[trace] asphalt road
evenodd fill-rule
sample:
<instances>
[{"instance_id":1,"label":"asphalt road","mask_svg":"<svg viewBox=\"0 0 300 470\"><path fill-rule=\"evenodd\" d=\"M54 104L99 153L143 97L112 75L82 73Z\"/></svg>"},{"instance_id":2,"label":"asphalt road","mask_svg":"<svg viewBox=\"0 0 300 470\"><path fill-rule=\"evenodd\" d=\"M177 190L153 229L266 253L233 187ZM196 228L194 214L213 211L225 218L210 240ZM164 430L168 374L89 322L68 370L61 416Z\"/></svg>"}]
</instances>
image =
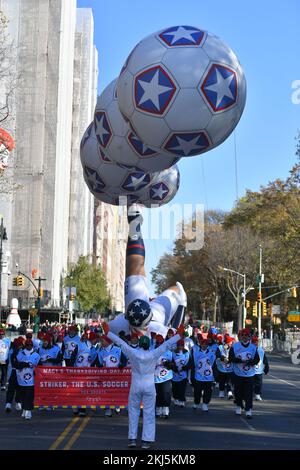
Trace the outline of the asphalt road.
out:
<instances>
[{"instance_id":1,"label":"asphalt road","mask_svg":"<svg viewBox=\"0 0 300 470\"><path fill-rule=\"evenodd\" d=\"M166 420L158 419L155 449L162 450L240 449L273 450L300 450L300 366L292 365L289 358L276 355L268 355L270 366L270 374L264 377L263 402L255 402L253 419L249 420L235 415L233 402L218 398L218 389L215 389L208 413L192 409L193 400L190 390L186 409L172 407L170 419ZM105 418L103 410L89 411L86 418L73 417L72 410L34 411L32 421L26 421L21 418L20 413L14 410L9 415L4 412L5 392L0 393L0 449L15 450L122 450L127 449L127 413L123 410L120 416L115 415L111 418Z\"/></svg>"}]
</instances>

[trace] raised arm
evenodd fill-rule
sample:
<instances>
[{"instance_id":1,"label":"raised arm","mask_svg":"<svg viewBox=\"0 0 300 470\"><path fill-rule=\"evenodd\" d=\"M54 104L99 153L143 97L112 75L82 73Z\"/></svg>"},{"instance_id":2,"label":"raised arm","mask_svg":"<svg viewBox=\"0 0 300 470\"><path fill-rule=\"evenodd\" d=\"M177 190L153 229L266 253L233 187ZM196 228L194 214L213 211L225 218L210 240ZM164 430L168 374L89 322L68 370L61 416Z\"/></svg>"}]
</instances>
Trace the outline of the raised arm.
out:
<instances>
[{"instance_id":1,"label":"raised arm","mask_svg":"<svg viewBox=\"0 0 300 470\"><path fill-rule=\"evenodd\" d=\"M177 343L181 336L178 334L177 334L174 336L166 341L161 345L157 348L153 350L153 356L158 359L166 350L171 348L173 345Z\"/></svg>"},{"instance_id":2,"label":"raised arm","mask_svg":"<svg viewBox=\"0 0 300 470\"><path fill-rule=\"evenodd\" d=\"M108 330L107 335L113 342L119 346L124 354L130 359L131 356L131 359L134 355L134 351L136 351L123 340L120 337L109 331Z\"/></svg>"}]
</instances>

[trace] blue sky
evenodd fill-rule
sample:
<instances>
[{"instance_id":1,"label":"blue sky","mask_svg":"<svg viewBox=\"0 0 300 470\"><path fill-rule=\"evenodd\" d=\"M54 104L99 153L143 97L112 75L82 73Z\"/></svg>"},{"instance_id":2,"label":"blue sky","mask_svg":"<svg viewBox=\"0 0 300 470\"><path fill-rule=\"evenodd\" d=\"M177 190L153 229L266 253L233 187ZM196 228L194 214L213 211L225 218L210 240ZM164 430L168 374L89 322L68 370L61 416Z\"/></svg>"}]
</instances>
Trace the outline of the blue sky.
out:
<instances>
[{"instance_id":1,"label":"blue sky","mask_svg":"<svg viewBox=\"0 0 300 470\"><path fill-rule=\"evenodd\" d=\"M95 26L95 41L99 54L99 94L118 74L127 56L136 43L144 37L160 29L181 24L201 27L219 36L233 49L242 64L247 81L247 101L244 113L236 129L238 193L241 197L247 188L254 190L278 177L284 178L295 161L295 137L300 126L300 106L292 103L292 82L300 79L299 42L300 30L299 24L300 12L300 0L247 0L215 1L191 0L182 1L176 0L129 0L125 1L77 0L78 7L90 7L93 11ZM182 203L204 203L206 208L229 210L234 206L236 197L234 146L233 134L219 147L198 157L182 159L179 165L181 176L180 188L173 202ZM160 256L173 245L171 240L147 241L147 271L156 266Z\"/></svg>"}]
</instances>

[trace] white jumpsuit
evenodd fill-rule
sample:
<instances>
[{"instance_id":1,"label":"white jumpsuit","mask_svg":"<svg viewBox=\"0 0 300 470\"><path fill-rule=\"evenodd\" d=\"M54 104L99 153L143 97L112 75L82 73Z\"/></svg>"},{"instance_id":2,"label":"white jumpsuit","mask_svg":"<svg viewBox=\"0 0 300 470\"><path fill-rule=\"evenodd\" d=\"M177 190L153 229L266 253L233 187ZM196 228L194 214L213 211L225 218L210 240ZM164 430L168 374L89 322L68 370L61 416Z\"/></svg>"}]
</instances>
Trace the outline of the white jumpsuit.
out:
<instances>
[{"instance_id":1,"label":"white jumpsuit","mask_svg":"<svg viewBox=\"0 0 300 470\"><path fill-rule=\"evenodd\" d=\"M129 358L132 371L132 378L129 396L128 408L129 422L129 426L128 439L137 439L139 417L140 413L140 404L143 403L143 420L142 441L155 442L155 413L156 391L154 381L154 373L157 362L159 358L165 351L171 347L180 339L180 335L177 334L157 348L153 350L145 350L141 348L133 348L110 331L107 336L119 346L124 354Z\"/></svg>"}]
</instances>

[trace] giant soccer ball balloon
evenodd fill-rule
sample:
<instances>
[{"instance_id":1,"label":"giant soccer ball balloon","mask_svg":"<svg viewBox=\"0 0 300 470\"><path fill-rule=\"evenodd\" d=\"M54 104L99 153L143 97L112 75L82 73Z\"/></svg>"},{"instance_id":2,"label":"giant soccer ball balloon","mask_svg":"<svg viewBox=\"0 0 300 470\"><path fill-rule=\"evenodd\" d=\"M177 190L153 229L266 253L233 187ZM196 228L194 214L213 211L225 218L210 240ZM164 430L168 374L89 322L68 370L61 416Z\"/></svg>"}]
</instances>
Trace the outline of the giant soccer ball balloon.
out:
<instances>
[{"instance_id":1,"label":"giant soccer ball balloon","mask_svg":"<svg viewBox=\"0 0 300 470\"><path fill-rule=\"evenodd\" d=\"M154 176L152 181L150 185L143 190L139 191L139 198L138 202L149 208L157 206L161 206L166 204L172 200L176 194L179 188L180 180L180 174L177 165L175 165L170 168L158 173Z\"/></svg>"},{"instance_id":2,"label":"giant soccer ball balloon","mask_svg":"<svg viewBox=\"0 0 300 470\"><path fill-rule=\"evenodd\" d=\"M118 79L117 94L120 111L142 141L149 146L154 146L174 156L191 156L203 153L219 145L229 136L236 126L244 109L246 97L246 83L243 71L237 58L231 49L218 37L204 30L189 26L175 26L160 31L145 38L135 47L127 59Z\"/></svg>"},{"instance_id":3,"label":"giant soccer ball balloon","mask_svg":"<svg viewBox=\"0 0 300 470\"><path fill-rule=\"evenodd\" d=\"M94 125L92 122L87 129L81 141L80 150L80 154L84 179L88 187L96 198L108 203L118 205L120 196L128 196L127 203L129 204L137 201L138 197L134 194L146 187L151 183L153 177L150 173L146 173L134 167L130 168L121 167L120 165L113 162L105 155L98 143L94 130Z\"/></svg>"},{"instance_id":4,"label":"giant soccer ball balloon","mask_svg":"<svg viewBox=\"0 0 300 470\"><path fill-rule=\"evenodd\" d=\"M179 158L171 154L166 154L162 155L158 148L151 148L143 143L132 130L121 114L119 109L116 92L116 79L107 86L98 99L94 115L95 132L100 146L110 160L123 165L134 166L139 168L144 171L149 172L161 171L173 165Z\"/></svg>"}]
</instances>

